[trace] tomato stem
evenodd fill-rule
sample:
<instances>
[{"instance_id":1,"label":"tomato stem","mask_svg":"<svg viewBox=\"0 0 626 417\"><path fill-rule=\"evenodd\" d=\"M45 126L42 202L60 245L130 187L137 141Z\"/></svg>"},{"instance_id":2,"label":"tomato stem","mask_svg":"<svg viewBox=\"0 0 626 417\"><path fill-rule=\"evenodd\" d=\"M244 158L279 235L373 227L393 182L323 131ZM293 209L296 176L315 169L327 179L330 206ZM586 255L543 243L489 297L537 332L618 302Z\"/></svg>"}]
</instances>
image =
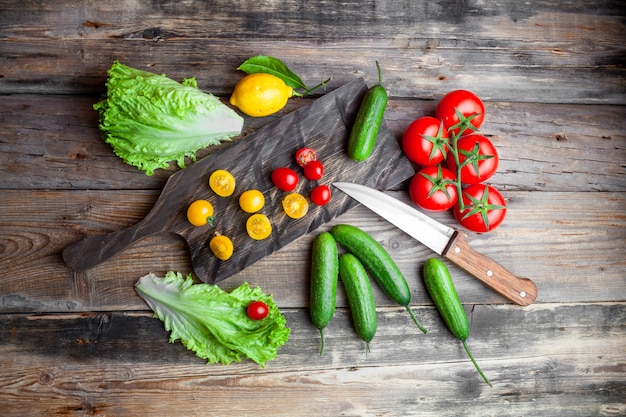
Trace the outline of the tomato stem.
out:
<instances>
[{"instance_id":1,"label":"tomato stem","mask_svg":"<svg viewBox=\"0 0 626 417\"><path fill-rule=\"evenodd\" d=\"M466 208L464 201L462 190L462 180L461 175L464 164L460 163L458 144L458 140L463 136L466 130L475 131L479 130L470 122L473 118L479 115L479 113L475 113L468 116L464 116L459 109L455 107L455 111L459 120L459 122L448 129L450 137L448 144L449 149L453 156L457 170L456 175L455 185L457 189L458 199L458 206L460 211L463 212Z\"/></svg>"},{"instance_id":2,"label":"tomato stem","mask_svg":"<svg viewBox=\"0 0 626 417\"><path fill-rule=\"evenodd\" d=\"M465 209L465 205L462 192L462 186L461 177L462 167L460 161L458 148L457 144L461 134L459 129L460 132L452 133L451 138L451 143L449 146L451 152L454 158L455 165L457 169L456 175L456 179L454 182L457 190L459 211L463 212Z\"/></svg>"}]
</instances>

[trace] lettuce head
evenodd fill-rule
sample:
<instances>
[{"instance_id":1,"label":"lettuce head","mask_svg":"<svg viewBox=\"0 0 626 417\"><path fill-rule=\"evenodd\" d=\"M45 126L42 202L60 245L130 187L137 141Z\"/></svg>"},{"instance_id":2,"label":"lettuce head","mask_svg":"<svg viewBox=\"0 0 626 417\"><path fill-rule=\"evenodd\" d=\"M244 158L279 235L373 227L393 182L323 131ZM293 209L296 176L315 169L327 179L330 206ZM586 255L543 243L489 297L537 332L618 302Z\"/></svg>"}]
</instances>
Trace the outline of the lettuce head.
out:
<instances>
[{"instance_id":1,"label":"lettuce head","mask_svg":"<svg viewBox=\"0 0 626 417\"><path fill-rule=\"evenodd\" d=\"M216 145L241 133L243 126L243 118L213 95L200 91L194 78L185 79L180 83L161 75L135 69L122 64L116 60L108 71L107 90L106 96L92 107L99 112L99 127L103 134L104 140L111 145L115 153L127 163L144 171L148 175L153 175L155 169L168 167L171 161L176 161L180 168L185 168L185 156L195 161L197 151L211 145Z\"/></svg>"},{"instance_id":2,"label":"lettuce head","mask_svg":"<svg viewBox=\"0 0 626 417\"><path fill-rule=\"evenodd\" d=\"M154 312L155 317L163 321L166 330L170 332L170 343L180 340L186 348L195 352L198 357L206 359L208 363L217 363L226 364L248 358L264 367L266 362L275 358L278 348L286 342L291 331L286 326L286 319L278 309L271 295L266 295L258 287L252 288L246 282L229 293L224 291L217 286L203 283L195 284L190 274L185 277L180 273L168 272L162 279L151 273L139 279L135 286L136 290ZM268 306L269 312L263 320L253 320L247 316L247 306L254 301L262 301Z\"/></svg>"}]
</instances>

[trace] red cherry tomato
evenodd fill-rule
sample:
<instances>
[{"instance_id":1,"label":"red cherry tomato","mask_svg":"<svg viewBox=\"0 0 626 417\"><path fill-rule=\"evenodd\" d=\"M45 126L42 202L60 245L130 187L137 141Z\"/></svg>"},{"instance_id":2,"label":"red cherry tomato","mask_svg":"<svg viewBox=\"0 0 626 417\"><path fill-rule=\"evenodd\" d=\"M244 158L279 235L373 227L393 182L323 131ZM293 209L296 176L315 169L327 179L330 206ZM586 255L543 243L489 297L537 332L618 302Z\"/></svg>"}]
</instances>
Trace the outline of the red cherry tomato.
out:
<instances>
[{"instance_id":1,"label":"red cherry tomato","mask_svg":"<svg viewBox=\"0 0 626 417\"><path fill-rule=\"evenodd\" d=\"M262 320L268 315L269 311L268 305L261 301L255 301L248 305L247 309L247 313L249 317L253 320Z\"/></svg>"},{"instance_id":2,"label":"red cherry tomato","mask_svg":"<svg viewBox=\"0 0 626 417\"><path fill-rule=\"evenodd\" d=\"M294 170L285 167L281 167L276 169L272 172L271 179L275 186L284 191L288 192L293 191L296 187L298 183L299 179L298 175Z\"/></svg>"},{"instance_id":3,"label":"red cherry tomato","mask_svg":"<svg viewBox=\"0 0 626 417\"><path fill-rule=\"evenodd\" d=\"M450 135L459 133L459 127L451 128L461 121L455 110L458 109L463 116L468 119L471 124L477 129L481 126L484 120L484 116L485 108L483 103L480 98L470 91L464 90L454 90L444 96L437 105L435 117L443 121ZM465 127L460 134L470 134L473 130Z\"/></svg>"},{"instance_id":4,"label":"red cherry tomato","mask_svg":"<svg viewBox=\"0 0 626 417\"><path fill-rule=\"evenodd\" d=\"M325 205L330 201L331 197L331 191L329 186L325 185L317 186L311 191L310 196L311 201L317 205L321 206Z\"/></svg>"},{"instance_id":5,"label":"red cherry tomato","mask_svg":"<svg viewBox=\"0 0 626 417\"><path fill-rule=\"evenodd\" d=\"M441 120L435 118L430 116L425 116L417 119L412 122L405 131L402 138L402 147L405 154L410 161L422 166L433 166L442 162L445 158L447 151L446 145L448 141L448 133Z\"/></svg>"},{"instance_id":6,"label":"red cherry tomato","mask_svg":"<svg viewBox=\"0 0 626 417\"><path fill-rule=\"evenodd\" d=\"M312 160L307 163L303 168L305 177L310 180L316 181L322 178L324 172L324 168L322 163L318 160Z\"/></svg>"},{"instance_id":7,"label":"red cherry tomato","mask_svg":"<svg viewBox=\"0 0 626 417\"><path fill-rule=\"evenodd\" d=\"M454 182L456 176L450 171L440 165L434 166L426 167L417 172L412 179L409 188L411 198L415 204L427 211L439 212L448 210L456 204L458 197L456 186Z\"/></svg>"},{"instance_id":8,"label":"red cherry tomato","mask_svg":"<svg viewBox=\"0 0 626 417\"><path fill-rule=\"evenodd\" d=\"M296 153L295 158L297 163L302 167L306 166L310 162L318 159L317 152L311 148L306 147L298 149Z\"/></svg>"},{"instance_id":9,"label":"red cherry tomato","mask_svg":"<svg viewBox=\"0 0 626 417\"><path fill-rule=\"evenodd\" d=\"M492 231L502 223L506 214L506 203L504 197L493 187L483 184L473 184L463 190L463 200L466 208L461 212L458 205L455 206L454 211L455 217L462 226L469 230L480 233L485 232Z\"/></svg>"},{"instance_id":10,"label":"red cherry tomato","mask_svg":"<svg viewBox=\"0 0 626 417\"><path fill-rule=\"evenodd\" d=\"M459 161L461 165L461 182L464 184L476 184L484 182L496 172L499 162L499 158L496 148L490 140L482 135L472 134L459 139L457 143L457 148L459 151ZM449 157L446 162L448 169L457 173L457 167L453 157Z\"/></svg>"}]
</instances>

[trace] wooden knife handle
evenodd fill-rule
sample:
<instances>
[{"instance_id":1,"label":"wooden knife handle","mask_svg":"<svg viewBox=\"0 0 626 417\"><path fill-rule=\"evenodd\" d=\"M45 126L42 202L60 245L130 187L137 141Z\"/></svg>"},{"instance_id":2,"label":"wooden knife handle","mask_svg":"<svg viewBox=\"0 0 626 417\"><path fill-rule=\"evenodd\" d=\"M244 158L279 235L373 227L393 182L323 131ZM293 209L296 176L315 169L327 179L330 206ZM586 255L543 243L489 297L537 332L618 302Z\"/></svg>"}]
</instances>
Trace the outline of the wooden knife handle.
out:
<instances>
[{"instance_id":1,"label":"wooden knife handle","mask_svg":"<svg viewBox=\"0 0 626 417\"><path fill-rule=\"evenodd\" d=\"M518 277L490 258L472 249L467 242L464 234L457 232L443 255L452 262L475 277L487 286L518 305L525 306L532 304L535 300L537 296L537 288L534 282L527 278L522 278Z\"/></svg>"}]
</instances>

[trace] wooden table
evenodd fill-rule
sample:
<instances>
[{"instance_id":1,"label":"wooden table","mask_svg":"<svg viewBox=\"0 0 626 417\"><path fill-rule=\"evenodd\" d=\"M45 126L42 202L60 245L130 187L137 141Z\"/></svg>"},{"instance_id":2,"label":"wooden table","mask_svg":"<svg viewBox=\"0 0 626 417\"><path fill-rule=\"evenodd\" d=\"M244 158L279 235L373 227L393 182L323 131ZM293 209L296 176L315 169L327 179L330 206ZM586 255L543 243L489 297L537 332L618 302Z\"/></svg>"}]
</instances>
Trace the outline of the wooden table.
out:
<instances>
[{"instance_id":1,"label":"wooden table","mask_svg":"<svg viewBox=\"0 0 626 417\"><path fill-rule=\"evenodd\" d=\"M626 416L626 213L626 124L625 11L621 2L582 1L562 2L417 2L217 1L213 2L13 1L0 1L0 359L0 400L2 415L203 416ZM324 230L341 221L362 227L383 244L406 275L412 289L412 308L430 330L429 336L417 333L403 311L375 288L379 328L368 355L353 329L345 294L340 286L336 316L327 330L326 354L319 356L319 337L308 316L308 263L312 232L219 284L228 291L246 281L273 295L291 327L291 337L265 369L249 361L228 365L207 365L179 343L168 344L168 334L133 288L136 280L147 273L190 272L189 252L176 236L160 235L142 240L122 254L86 272L74 272L63 264L60 251L77 240L128 227L146 216L175 167L149 177L122 162L100 138L93 105L104 91L106 71L114 60L179 79L195 75L201 88L226 99L242 75L236 66L257 53L279 57L310 86L332 75L329 92L361 76L372 86L376 81L375 59L381 61L390 101L384 118L397 139L413 119L433 112L438 98L457 87L472 90L485 100L487 118L482 132L494 140L502 159L498 172L489 182L504 193L509 207L506 222L492 233L471 236L473 246L522 276L533 278L540 289L536 304L523 308L509 303L460 270L449 267L471 322L469 345L494 387L483 384L459 343L445 329L417 274L432 252L363 207L357 207L320 228ZM293 99L282 113L262 119L246 119L245 135L316 99ZM406 182L387 192L409 202ZM455 222L448 212L434 217L454 226ZM201 158L216 152L210 148L199 153Z\"/></svg>"}]
</instances>

